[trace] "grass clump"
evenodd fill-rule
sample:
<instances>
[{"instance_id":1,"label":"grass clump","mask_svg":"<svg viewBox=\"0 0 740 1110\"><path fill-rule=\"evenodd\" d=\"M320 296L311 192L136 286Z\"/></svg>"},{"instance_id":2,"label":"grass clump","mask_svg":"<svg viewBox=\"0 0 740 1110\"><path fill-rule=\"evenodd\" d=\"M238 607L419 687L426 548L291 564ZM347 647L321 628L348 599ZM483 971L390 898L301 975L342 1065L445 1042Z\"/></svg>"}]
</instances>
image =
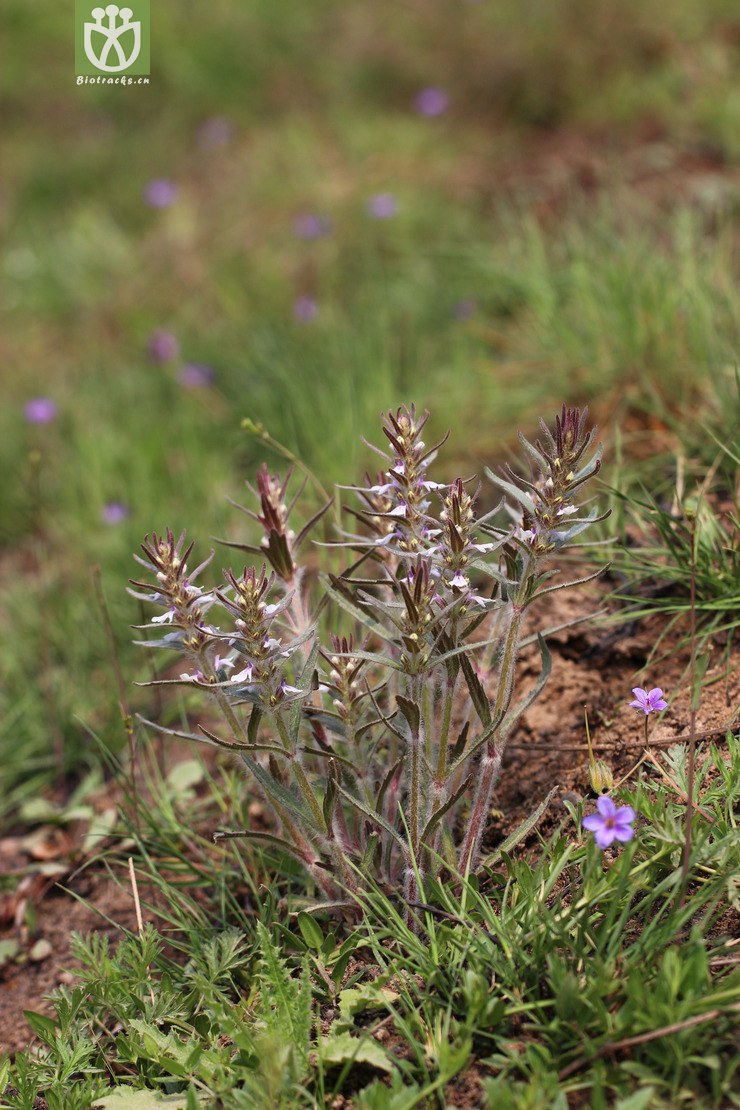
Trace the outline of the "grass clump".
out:
<instances>
[{"instance_id":1,"label":"grass clump","mask_svg":"<svg viewBox=\"0 0 740 1110\"><path fill-rule=\"evenodd\" d=\"M68 1106L88 1106L114 1086L179 1095L184 1107L320 1107L343 1092L363 1109L453 1105L461 1084L471 1084L480 1106L550 1107L585 1097L592 1106L621 1105L721 1107L732 1104L735 1026L740 994L727 909L728 891L736 874L736 835L733 813L740 783L740 744L729 734L722 745L709 744L697 778L698 802L687 883L681 867L684 807L664 780L647 781L620 794L638 813L636 837L621 853L603 853L579 835L581 808L571 808L552 835L525 854L500 851L479 876L452 882L426 881L426 904L415 909L409 923L403 902L375 886L361 894L363 918L344 938L352 944L352 961L336 976L327 972L326 955L336 942L335 923L277 906L267 890L255 913L238 904L207 906L208 929L199 927L155 860L139 857L139 880L153 881L169 900L165 918L124 940L113 954L101 938L78 939L75 950L83 965L76 984L56 992L54 1017L31 1017L42 1045L5 1072L3 1106L30 1110L37 1094L67 1090ZM686 786L687 748L679 744L668 753L675 785ZM240 851L220 847L232 891L240 890ZM157 921L155 902L143 910ZM153 808L148 821L162 821Z\"/></svg>"}]
</instances>

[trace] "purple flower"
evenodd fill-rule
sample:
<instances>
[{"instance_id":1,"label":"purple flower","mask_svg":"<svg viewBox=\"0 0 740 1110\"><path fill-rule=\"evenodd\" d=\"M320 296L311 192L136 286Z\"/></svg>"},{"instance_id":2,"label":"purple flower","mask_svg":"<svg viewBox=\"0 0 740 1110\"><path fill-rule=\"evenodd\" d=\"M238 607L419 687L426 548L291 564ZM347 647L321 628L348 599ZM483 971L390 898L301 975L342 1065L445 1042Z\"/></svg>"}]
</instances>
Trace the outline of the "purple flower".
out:
<instances>
[{"instance_id":1,"label":"purple flower","mask_svg":"<svg viewBox=\"0 0 740 1110\"><path fill-rule=\"evenodd\" d=\"M295 301L293 307L293 313L296 320L305 323L312 322L318 315L319 309L316 301L307 296L300 296Z\"/></svg>"},{"instance_id":2,"label":"purple flower","mask_svg":"<svg viewBox=\"0 0 740 1110\"><path fill-rule=\"evenodd\" d=\"M156 363L167 363L177 358L180 352L179 340L172 334L162 329L156 329L149 338L147 347L150 358Z\"/></svg>"},{"instance_id":3,"label":"purple flower","mask_svg":"<svg viewBox=\"0 0 740 1110\"><path fill-rule=\"evenodd\" d=\"M442 89L435 87L429 87L420 91L416 97L414 103L414 107L418 114L430 118L442 115L447 109L449 105L449 95Z\"/></svg>"},{"instance_id":4,"label":"purple flower","mask_svg":"<svg viewBox=\"0 0 740 1110\"><path fill-rule=\"evenodd\" d=\"M175 200L177 196L177 186L170 179L154 179L147 184L144 191L144 197L146 201L151 207L158 208L165 208L170 206Z\"/></svg>"},{"instance_id":5,"label":"purple flower","mask_svg":"<svg viewBox=\"0 0 740 1110\"><path fill-rule=\"evenodd\" d=\"M216 374L212 367L198 363L187 363L182 368L178 374L178 380L181 385L189 389L196 389L207 388L215 382Z\"/></svg>"},{"instance_id":6,"label":"purple flower","mask_svg":"<svg viewBox=\"0 0 740 1110\"><path fill-rule=\"evenodd\" d=\"M212 148L226 145L233 136L233 123L225 116L214 116L203 121L198 131L198 141L203 147Z\"/></svg>"},{"instance_id":7,"label":"purple flower","mask_svg":"<svg viewBox=\"0 0 740 1110\"><path fill-rule=\"evenodd\" d=\"M332 228L332 221L324 215L313 213L301 213L295 217L293 224L294 230L297 237L304 240L315 240L330 235Z\"/></svg>"},{"instance_id":8,"label":"purple flower","mask_svg":"<svg viewBox=\"0 0 740 1110\"><path fill-rule=\"evenodd\" d=\"M394 195L388 192L376 194L371 197L367 203L366 209L369 216L376 219L388 219L394 217L398 211L398 202Z\"/></svg>"},{"instance_id":9,"label":"purple flower","mask_svg":"<svg viewBox=\"0 0 740 1110\"><path fill-rule=\"evenodd\" d=\"M463 298L454 305L452 312L454 319L461 321L467 320L474 314L477 309L477 302L471 298Z\"/></svg>"},{"instance_id":10,"label":"purple flower","mask_svg":"<svg viewBox=\"0 0 740 1110\"><path fill-rule=\"evenodd\" d=\"M28 401L24 407L24 415L27 422L33 424L46 424L54 421L58 414L58 409L56 403L49 398L42 397L38 397Z\"/></svg>"},{"instance_id":11,"label":"purple flower","mask_svg":"<svg viewBox=\"0 0 740 1110\"><path fill-rule=\"evenodd\" d=\"M617 808L613 800L607 795L602 795L597 800L598 813L586 816L582 821L583 827L594 833L595 842L600 849L604 849L610 846L614 840L625 842L631 841L635 833L631 825L635 818L635 812L629 805Z\"/></svg>"},{"instance_id":12,"label":"purple flower","mask_svg":"<svg viewBox=\"0 0 740 1110\"><path fill-rule=\"evenodd\" d=\"M632 692L635 696L635 700L629 703L631 707L641 709L646 715L652 712L666 709L668 704L663 697L663 692L661 688L654 688L648 692L641 688L633 688Z\"/></svg>"},{"instance_id":13,"label":"purple flower","mask_svg":"<svg viewBox=\"0 0 740 1110\"><path fill-rule=\"evenodd\" d=\"M123 502L117 501L112 501L105 504L102 510L101 515L103 522L110 525L116 525L121 523L129 517L130 513L130 509Z\"/></svg>"}]
</instances>

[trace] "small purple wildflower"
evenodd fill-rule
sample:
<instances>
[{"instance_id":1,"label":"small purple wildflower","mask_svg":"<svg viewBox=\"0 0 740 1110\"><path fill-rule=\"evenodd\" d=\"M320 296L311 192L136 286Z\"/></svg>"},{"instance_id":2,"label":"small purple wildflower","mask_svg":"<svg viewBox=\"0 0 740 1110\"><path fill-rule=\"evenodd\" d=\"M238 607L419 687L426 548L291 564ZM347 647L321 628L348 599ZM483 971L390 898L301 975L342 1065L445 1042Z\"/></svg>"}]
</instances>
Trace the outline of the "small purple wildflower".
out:
<instances>
[{"instance_id":1,"label":"small purple wildflower","mask_svg":"<svg viewBox=\"0 0 740 1110\"><path fill-rule=\"evenodd\" d=\"M101 512L101 516L104 523L112 526L121 523L130 516L130 508L122 502L118 501L112 501L105 504Z\"/></svg>"},{"instance_id":2,"label":"small purple wildflower","mask_svg":"<svg viewBox=\"0 0 740 1110\"><path fill-rule=\"evenodd\" d=\"M594 833L595 842L600 849L608 848L615 840L628 843L633 837L635 832L631 826L635 818L635 812L629 805L617 808L613 800L607 795L602 795L597 800L598 813L589 815L583 818L582 823L583 827Z\"/></svg>"},{"instance_id":3,"label":"small purple wildflower","mask_svg":"<svg viewBox=\"0 0 740 1110\"><path fill-rule=\"evenodd\" d=\"M226 116L214 116L203 121L198 130L198 140L201 146L208 148L213 148L226 145L233 136L233 124Z\"/></svg>"},{"instance_id":4,"label":"small purple wildflower","mask_svg":"<svg viewBox=\"0 0 740 1110\"><path fill-rule=\"evenodd\" d=\"M661 688L653 688L649 692L641 688L633 688L632 692L635 696L635 700L629 703L631 707L640 709L647 715L654 711L660 711L666 709L668 704L663 697L663 692Z\"/></svg>"},{"instance_id":5,"label":"small purple wildflower","mask_svg":"<svg viewBox=\"0 0 740 1110\"><path fill-rule=\"evenodd\" d=\"M301 322L306 323L314 321L318 315L319 310L318 305L315 300L307 296L300 296L294 301L293 312L295 319Z\"/></svg>"},{"instance_id":6,"label":"small purple wildflower","mask_svg":"<svg viewBox=\"0 0 740 1110\"><path fill-rule=\"evenodd\" d=\"M177 337L163 329L156 329L149 338L147 347L150 358L153 362L163 364L171 361L178 357L181 349Z\"/></svg>"},{"instance_id":7,"label":"small purple wildflower","mask_svg":"<svg viewBox=\"0 0 740 1110\"><path fill-rule=\"evenodd\" d=\"M332 221L326 216L315 213L300 213L295 218L293 222L294 231L297 237L307 241L319 239L328 236L332 230Z\"/></svg>"},{"instance_id":8,"label":"small purple wildflower","mask_svg":"<svg viewBox=\"0 0 740 1110\"><path fill-rule=\"evenodd\" d=\"M418 114L428 118L432 118L444 114L449 106L449 95L445 90L435 87L427 87L419 92L414 101L414 107Z\"/></svg>"},{"instance_id":9,"label":"small purple wildflower","mask_svg":"<svg viewBox=\"0 0 740 1110\"><path fill-rule=\"evenodd\" d=\"M58 417L58 409L56 403L49 398L42 397L38 397L28 401L24 407L24 415L27 422L31 424L45 424L53 422Z\"/></svg>"},{"instance_id":10,"label":"small purple wildflower","mask_svg":"<svg viewBox=\"0 0 740 1110\"><path fill-rule=\"evenodd\" d=\"M190 389L197 389L206 388L210 386L215 382L216 376L214 369L206 365L198 363L186 363L178 373L178 381L184 387Z\"/></svg>"},{"instance_id":11,"label":"small purple wildflower","mask_svg":"<svg viewBox=\"0 0 740 1110\"><path fill-rule=\"evenodd\" d=\"M452 314L454 319L460 321L464 321L471 318L477 310L477 302L471 298L465 298L458 301L453 307Z\"/></svg>"},{"instance_id":12,"label":"small purple wildflower","mask_svg":"<svg viewBox=\"0 0 740 1110\"><path fill-rule=\"evenodd\" d=\"M390 193L386 192L377 194L371 197L367 203L366 209L369 216L375 219L389 219L394 217L398 211L398 202L395 196Z\"/></svg>"},{"instance_id":13,"label":"small purple wildflower","mask_svg":"<svg viewBox=\"0 0 740 1110\"><path fill-rule=\"evenodd\" d=\"M174 182L168 179L154 179L147 184L144 191L144 198L151 207L158 208L165 208L173 204L177 196L177 187Z\"/></svg>"}]
</instances>

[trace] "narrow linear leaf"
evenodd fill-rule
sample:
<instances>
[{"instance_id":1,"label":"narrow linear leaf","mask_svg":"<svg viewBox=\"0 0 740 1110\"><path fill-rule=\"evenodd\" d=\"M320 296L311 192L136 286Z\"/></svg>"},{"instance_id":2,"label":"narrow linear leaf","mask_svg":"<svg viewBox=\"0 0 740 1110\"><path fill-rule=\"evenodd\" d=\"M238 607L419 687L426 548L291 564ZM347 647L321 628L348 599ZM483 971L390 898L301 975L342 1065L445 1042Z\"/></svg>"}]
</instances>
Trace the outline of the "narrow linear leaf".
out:
<instances>
[{"instance_id":1,"label":"narrow linear leaf","mask_svg":"<svg viewBox=\"0 0 740 1110\"><path fill-rule=\"evenodd\" d=\"M552 667L552 656L542 635L538 632L537 637L541 655L541 672L533 689L523 698L515 706L503 719L501 728L502 734L507 735L514 723L539 696L549 677Z\"/></svg>"},{"instance_id":2,"label":"narrow linear leaf","mask_svg":"<svg viewBox=\"0 0 740 1110\"><path fill-rule=\"evenodd\" d=\"M420 708L417 703L399 694L396 697L396 702L400 710L413 733L418 733L420 725L421 713Z\"/></svg>"},{"instance_id":3,"label":"narrow linear leaf","mask_svg":"<svg viewBox=\"0 0 740 1110\"><path fill-rule=\"evenodd\" d=\"M491 724L491 715L489 702L484 689L473 668L471 661L464 654L459 660L470 696L477 714L485 728Z\"/></svg>"},{"instance_id":4,"label":"narrow linear leaf","mask_svg":"<svg viewBox=\"0 0 740 1110\"><path fill-rule=\"evenodd\" d=\"M268 798L274 799L307 827L311 827L313 819L299 798L290 790L274 779L272 775L247 753L242 751L241 758L245 764L263 788Z\"/></svg>"},{"instance_id":5,"label":"narrow linear leaf","mask_svg":"<svg viewBox=\"0 0 740 1110\"><path fill-rule=\"evenodd\" d=\"M395 829L379 814L372 809L365 803L350 792L338 782L337 789L353 807L365 816L373 823L377 825L390 835L399 845L403 845L403 840Z\"/></svg>"},{"instance_id":6,"label":"narrow linear leaf","mask_svg":"<svg viewBox=\"0 0 740 1110\"><path fill-rule=\"evenodd\" d=\"M225 741L204 729L203 736L163 726L151 721L139 714L136 714L136 719L145 726L161 734L221 748L225 750L238 751L248 750L246 745Z\"/></svg>"},{"instance_id":7,"label":"narrow linear leaf","mask_svg":"<svg viewBox=\"0 0 740 1110\"><path fill-rule=\"evenodd\" d=\"M466 655L480 648L488 646L499 642L500 637L498 636L487 640L479 641L463 645L459 647L435 657L432 661L436 664L445 662L449 659L455 658Z\"/></svg>"},{"instance_id":8,"label":"narrow linear leaf","mask_svg":"<svg viewBox=\"0 0 740 1110\"><path fill-rule=\"evenodd\" d=\"M465 748L467 741L470 725L469 719L465 723L459 734L457 739L449 752L449 758L451 762L456 761L462 754Z\"/></svg>"},{"instance_id":9,"label":"narrow linear leaf","mask_svg":"<svg viewBox=\"0 0 740 1110\"><path fill-rule=\"evenodd\" d=\"M394 777L400 769L404 762L405 757L403 755L390 769L386 774L377 795L376 802L376 811L379 815L382 812L383 802L389 786Z\"/></svg>"},{"instance_id":10,"label":"narrow linear leaf","mask_svg":"<svg viewBox=\"0 0 740 1110\"><path fill-rule=\"evenodd\" d=\"M518 643L520 649L537 641L540 636L544 637L548 637L558 632L566 630L586 622L594 621L599 618L608 614L606 607L602 609L588 613L558 625L550 626L538 632L525 637Z\"/></svg>"},{"instance_id":11,"label":"narrow linear leaf","mask_svg":"<svg viewBox=\"0 0 740 1110\"><path fill-rule=\"evenodd\" d=\"M238 751L265 751L283 755L285 754L284 749L274 744L262 743L256 743L252 745L246 745L235 743L233 744L222 741L213 733L200 723L198 726L208 739L204 741L202 737L200 742L210 742L217 746Z\"/></svg>"},{"instance_id":12,"label":"narrow linear leaf","mask_svg":"<svg viewBox=\"0 0 740 1110\"><path fill-rule=\"evenodd\" d=\"M547 594L572 587L585 584L598 578L607 572L612 564L608 563L603 566L593 573L587 576L548 587L542 590L537 591L537 598L542 597Z\"/></svg>"},{"instance_id":13,"label":"narrow linear leaf","mask_svg":"<svg viewBox=\"0 0 740 1110\"><path fill-rule=\"evenodd\" d=\"M519 489L513 484L502 478L486 467L485 470L487 477L521 504L534 516L535 511L534 503L531 496Z\"/></svg>"},{"instance_id":14,"label":"narrow linear leaf","mask_svg":"<svg viewBox=\"0 0 740 1110\"><path fill-rule=\"evenodd\" d=\"M340 658L346 658L362 660L387 668L393 669L402 672L404 668L397 662L380 654L364 651L345 652L338 652L334 653Z\"/></svg>"},{"instance_id":15,"label":"narrow linear leaf","mask_svg":"<svg viewBox=\"0 0 740 1110\"><path fill-rule=\"evenodd\" d=\"M502 854L511 852L516 847L532 832L547 809L552 799L561 787L555 786L550 791L542 802L529 817L528 817L503 841L501 845L482 862L482 866L491 867L501 858Z\"/></svg>"},{"instance_id":16,"label":"narrow linear leaf","mask_svg":"<svg viewBox=\"0 0 740 1110\"><path fill-rule=\"evenodd\" d=\"M255 704L251 710L247 731L247 735L250 743L255 743L257 739L258 731L263 714L261 708Z\"/></svg>"},{"instance_id":17,"label":"narrow linear leaf","mask_svg":"<svg viewBox=\"0 0 740 1110\"><path fill-rule=\"evenodd\" d=\"M314 515L299 532L294 542L295 549L299 548L303 540L320 520L334 503L334 499L332 496Z\"/></svg>"},{"instance_id":18,"label":"narrow linear leaf","mask_svg":"<svg viewBox=\"0 0 740 1110\"><path fill-rule=\"evenodd\" d=\"M305 860L295 846L286 840L274 834L253 830L239 830L233 831L219 830L214 832L212 838L215 844L224 840L239 839L248 839L274 846L305 864Z\"/></svg>"},{"instance_id":19,"label":"narrow linear leaf","mask_svg":"<svg viewBox=\"0 0 740 1110\"><path fill-rule=\"evenodd\" d=\"M431 833L442 818L460 799L468 790L473 780L472 774L466 778L462 784L443 804L431 817L424 828L421 835L421 843L426 844Z\"/></svg>"},{"instance_id":20,"label":"narrow linear leaf","mask_svg":"<svg viewBox=\"0 0 740 1110\"><path fill-rule=\"evenodd\" d=\"M358 606L336 585L340 580L331 575L329 579L322 577L325 593L356 621L359 625L367 628L385 642L392 643L393 639L383 627L379 624L363 609Z\"/></svg>"}]
</instances>

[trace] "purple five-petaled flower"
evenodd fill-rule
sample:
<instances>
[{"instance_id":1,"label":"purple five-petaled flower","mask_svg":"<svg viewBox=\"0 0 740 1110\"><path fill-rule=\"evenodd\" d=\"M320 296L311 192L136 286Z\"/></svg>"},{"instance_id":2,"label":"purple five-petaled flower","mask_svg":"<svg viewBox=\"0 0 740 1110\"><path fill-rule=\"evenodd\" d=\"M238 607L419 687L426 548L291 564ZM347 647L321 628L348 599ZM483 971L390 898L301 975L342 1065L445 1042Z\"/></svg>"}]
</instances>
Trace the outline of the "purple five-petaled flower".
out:
<instances>
[{"instance_id":1,"label":"purple five-petaled flower","mask_svg":"<svg viewBox=\"0 0 740 1110\"><path fill-rule=\"evenodd\" d=\"M600 849L604 849L610 846L614 840L625 842L631 841L634 835L632 824L635 818L635 812L629 805L617 808L613 800L607 795L602 795L597 800L598 813L589 815L583 818L582 823L584 828L594 833L595 842Z\"/></svg>"},{"instance_id":2,"label":"purple five-petaled flower","mask_svg":"<svg viewBox=\"0 0 740 1110\"><path fill-rule=\"evenodd\" d=\"M646 715L654 711L660 711L666 709L668 704L663 697L663 692L661 688L653 688L649 692L641 688L633 688L632 692L635 696L635 700L629 703L631 707L641 709Z\"/></svg>"}]
</instances>

